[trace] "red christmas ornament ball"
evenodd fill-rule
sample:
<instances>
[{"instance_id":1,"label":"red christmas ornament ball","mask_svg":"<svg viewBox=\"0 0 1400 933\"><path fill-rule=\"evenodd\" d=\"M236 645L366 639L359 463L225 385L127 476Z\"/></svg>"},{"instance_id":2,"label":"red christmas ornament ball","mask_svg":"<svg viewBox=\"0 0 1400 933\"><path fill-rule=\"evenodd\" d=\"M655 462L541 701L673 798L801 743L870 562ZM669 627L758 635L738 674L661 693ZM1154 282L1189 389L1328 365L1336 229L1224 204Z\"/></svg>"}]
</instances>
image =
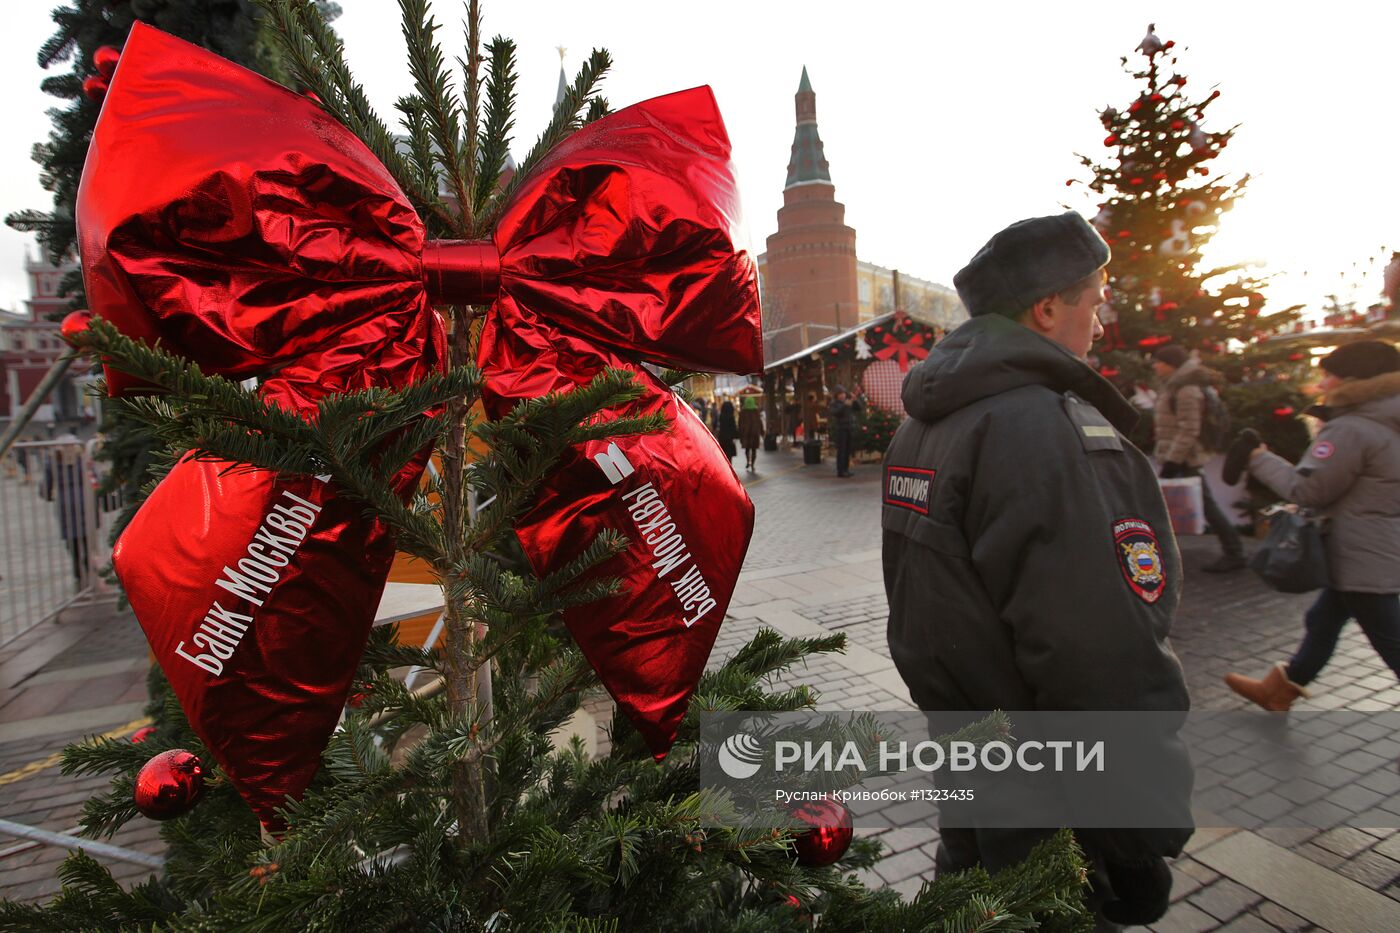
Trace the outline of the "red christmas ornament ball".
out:
<instances>
[{"instance_id":1,"label":"red christmas ornament ball","mask_svg":"<svg viewBox=\"0 0 1400 933\"><path fill-rule=\"evenodd\" d=\"M1294 409L1290 406L1286 406L1284 407L1276 408L1273 412L1274 417L1281 420L1289 418L1294 415Z\"/></svg>"},{"instance_id":2,"label":"red christmas ornament ball","mask_svg":"<svg viewBox=\"0 0 1400 933\"><path fill-rule=\"evenodd\" d=\"M204 769L199 758L187 750L176 749L161 753L144 764L136 776L133 798L136 807L143 815L155 820L168 820L185 814L196 804L202 794L204 786Z\"/></svg>"},{"instance_id":3,"label":"red christmas ornament ball","mask_svg":"<svg viewBox=\"0 0 1400 933\"><path fill-rule=\"evenodd\" d=\"M97 75L87 77L83 82L82 87L84 95L94 102L101 102L105 96L108 86L106 79Z\"/></svg>"},{"instance_id":4,"label":"red christmas ornament ball","mask_svg":"<svg viewBox=\"0 0 1400 933\"><path fill-rule=\"evenodd\" d=\"M808 867L818 867L833 864L845 854L853 838L853 820L849 809L839 801L823 800L804 803L790 811L792 816L808 825L810 829L795 836L793 842L799 864Z\"/></svg>"},{"instance_id":5,"label":"red christmas ornament ball","mask_svg":"<svg viewBox=\"0 0 1400 933\"><path fill-rule=\"evenodd\" d=\"M1170 124L1171 128L1175 130L1179 130L1184 129L1185 125L1184 121L1180 120L1175 120Z\"/></svg>"},{"instance_id":6,"label":"red christmas ornament ball","mask_svg":"<svg viewBox=\"0 0 1400 933\"><path fill-rule=\"evenodd\" d=\"M130 741L134 744L141 744L157 731L154 726L146 726L133 733L130 737Z\"/></svg>"},{"instance_id":7,"label":"red christmas ornament ball","mask_svg":"<svg viewBox=\"0 0 1400 933\"><path fill-rule=\"evenodd\" d=\"M76 310L65 316L60 325L60 336L71 345L76 345L79 339L89 328L93 316L89 310Z\"/></svg>"},{"instance_id":8,"label":"red christmas ornament ball","mask_svg":"<svg viewBox=\"0 0 1400 933\"><path fill-rule=\"evenodd\" d=\"M118 63L120 56L120 50L112 46L102 46L95 50L92 56L92 62L101 78L110 80Z\"/></svg>"},{"instance_id":9,"label":"red christmas ornament ball","mask_svg":"<svg viewBox=\"0 0 1400 933\"><path fill-rule=\"evenodd\" d=\"M1144 180L1140 177L1133 177L1129 179L1130 185L1137 186L1143 184Z\"/></svg>"},{"instance_id":10,"label":"red christmas ornament ball","mask_svg":"<svg viewBox=\"0 0 1400 933\"><path fill-rule=\"evenodd\" d=\"M1119 137L1115 134L1109 134L1104 140L1104 144L1106 147L1110 147L1118 143Z\"/></svg>"}]
</instances>

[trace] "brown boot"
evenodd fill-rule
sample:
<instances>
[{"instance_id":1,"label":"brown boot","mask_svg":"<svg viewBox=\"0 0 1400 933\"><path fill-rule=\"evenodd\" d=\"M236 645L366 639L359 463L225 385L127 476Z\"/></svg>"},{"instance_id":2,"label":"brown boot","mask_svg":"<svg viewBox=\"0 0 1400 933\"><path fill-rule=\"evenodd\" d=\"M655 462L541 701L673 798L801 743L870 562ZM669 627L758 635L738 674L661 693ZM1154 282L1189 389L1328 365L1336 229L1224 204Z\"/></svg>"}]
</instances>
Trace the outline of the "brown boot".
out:
<instances>
[{"instance_id":1,"label":"brown boot","mask_svg":"<svg viewBox=\"0 0 1400 933\"><path fill-rule=\"evenodd\" d=\"M1230 689L1268 711L1287 712L1296 699L1310 696L1306 689L1288 679L1284 662L1278 662L1260 681L1231 672L1223 678Z\"/></svg>"}]
</instances>

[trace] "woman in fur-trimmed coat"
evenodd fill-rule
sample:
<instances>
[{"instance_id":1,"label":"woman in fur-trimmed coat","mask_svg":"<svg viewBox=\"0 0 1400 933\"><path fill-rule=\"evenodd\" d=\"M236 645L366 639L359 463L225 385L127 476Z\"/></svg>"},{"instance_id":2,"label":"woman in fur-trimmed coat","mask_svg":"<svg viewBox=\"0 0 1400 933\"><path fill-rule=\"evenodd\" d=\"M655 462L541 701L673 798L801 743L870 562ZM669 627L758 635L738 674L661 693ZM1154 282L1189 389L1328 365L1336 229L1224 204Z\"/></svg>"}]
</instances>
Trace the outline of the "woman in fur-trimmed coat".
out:
<instances>
[{"instance_id":1,"label":"woman in fur-trimmed coat","mask_svg":"<svg viewBox=\"0 0 1400 933\"><path fill-rule=\"evenodd\" d=\"M1344 345L1319 362L1325 376L1321 383L1326 405L1308 410L1326 422L1296 468L1261 444L1250 454L1249 472L1284 498L1324 515L1330 584L1305 614L1305 637L1290 662L1279 662L1261 681L1230 673L1225 681L1237 693L1272 711L1286 711L1330 659L1343 626L1354 618L1387 665L1400 677L1400 522L1400 353L1387 341L1370 340Z\"/></svg>"}]
</instances>

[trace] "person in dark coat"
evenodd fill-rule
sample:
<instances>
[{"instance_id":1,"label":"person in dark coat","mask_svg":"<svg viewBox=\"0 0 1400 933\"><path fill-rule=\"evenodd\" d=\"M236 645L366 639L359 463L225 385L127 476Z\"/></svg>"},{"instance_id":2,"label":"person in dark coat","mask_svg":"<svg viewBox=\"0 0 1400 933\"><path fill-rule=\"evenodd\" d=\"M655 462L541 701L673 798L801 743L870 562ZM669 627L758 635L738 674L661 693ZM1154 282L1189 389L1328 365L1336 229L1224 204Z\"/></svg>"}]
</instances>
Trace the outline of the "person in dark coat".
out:
<instances>
[{"instance_id":1,"label":"person in dark coat","mask_svg":"<svg viewBox=\"0 0 1400 933\"><path fill-rule=\"evenodd\" d=\"M1343 627L1354 618L1382 659L1400 678L1400 542L1400 351L1385 341L1367 340L1342 346L1320 361L1325 405L1307 410L1325 423L1297 467L1267 449L1254 433L1248 471L1280 496L1325 516L1329 583L1305 614L1305 636L1289 662L1279 662L1258 680L1232 672L1224 678L1231 689L1269 711L1286 712L1330 660Z\"/></svg>"},{"instance_id":2,"label":"person in dark coat","mask_svg":"<svg viewBox=\"0 0 1400 933\"><path fill-rule=\"evenodd\" d=\"M1097 320L1110 248L1083 218L1074 212L1018 222L997 234L953 280L971 318L937 345L907 376L901 395L908 417L897 431L884 460L882 543L890 651L916 705L927 711L1166 711L1171 722L1190 707L1182 669L1167 640L1182 586L1181 561L1152 464L1126 437L1138 418L1135 409L1084 360L1103 329ZM1140 792L1159 796L1181 820L1174 828L1077 831L1094 868L1091 897L1100 929L1153 922L1168 908L1171 877L1163 857L1178 855L1190 835L1191 761L1175 732L1164 739L1162 782ZM943 831L937 861L940 872L981 865L992 873L1017 863L1053 831L954 827Z\"/></svg>"},{"instance_id":3,"label":"person in dark coat","mask_svg":"<svg viewBox=\"0 0 1400 933\"><path fill-rule=\"evenodd\" d=\"M738 436L746 457L746 468L751 471L755 469L757 452L762 442L764 432L762 415L760 411L757 397L749 395L743 398L738 423Z\"/></svg>"},{"instance_id":4,"label":"person in dark coat","mask_svg":"<svg viewBox=\"0 0 1400 933\"><path fill-rule=\"evenodd\" d=\"M721 447L728 457L732 460L737 454L736 440L738 436L738 430L733 402L726 397L719 407L717 425L717 436Z\"/></svg>"},{"instance_id":5,"label":"person in dark coat","mask_svg":"<svg viewBox=\"0 0 1400 933\"><path fill-rule=\"evenodd\" d=\"M70 434L59 437L57 441L71 441L71 446L52 447L45 464L43 494L45 499L55 503L59 532L70 554L72 571L75 582L80 589L87 579L88 535L85 499L83 450L76 437Z\"/></svg>"},{"instance_id":6,"label":"person in dark coat","mask_svg":"<svg viewBox=\"0 0 1400 933\"><path fill-rule=\"evenodd\" d=\"M829 428L836 448L837 470L837 477L850 477L849 463L859 416L863 411L864 406L861 398L850 398L845 388L837 385L833 393L833 399L828 406L828 416Z\"/></svg>"}]
</instances>

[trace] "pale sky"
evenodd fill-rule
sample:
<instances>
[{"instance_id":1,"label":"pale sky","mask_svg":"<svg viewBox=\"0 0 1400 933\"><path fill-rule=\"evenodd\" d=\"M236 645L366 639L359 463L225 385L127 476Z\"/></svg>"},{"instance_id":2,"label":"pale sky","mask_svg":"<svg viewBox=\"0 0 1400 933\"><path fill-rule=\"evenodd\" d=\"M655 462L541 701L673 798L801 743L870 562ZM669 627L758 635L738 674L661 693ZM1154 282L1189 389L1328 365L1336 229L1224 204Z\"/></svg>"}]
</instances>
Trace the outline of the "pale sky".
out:
<instances>
[{"instance_id":1,"label":"pale sky","mask_svg":"<svg viewBox=\"0 0 1400 933\"><path fill-rule=\"evenodd\" d=\"M520 77L514 154L521 158L548 119L558 78L560 45L570 79L592 46L607 47L615 62L604 92L614 107L700 84L714 87L733 140L752 248L759 253L775 228L794 127L793 95L805 64L816 92L819 126L834 183L862 259L946 284L989 235L1013 220L1074 207L1091 217L1097 208L1085 187L1064 182L1089 177L1074 155L1105 156L1097 113L1105 106L1126 107L1137 86L1119 67L1153 21L1162 40L1175 39L1192 100L1219 86L1205 129L1242 125L1215 167L1254 175L1246 197L1226 219L1208 257L1222 263L1255 259L1278 276L1268 292L1275 307L1339 291L1363 307L1379 298L1379 270L1400 242L1400 111L1394 46L1400 34L1400 4L1334 0L1328 3L1118 2L1087 8L1064 3L752 2L485 2L484 35L504 34L517 40ZM50 0L9 3L0 42L7 133L0 145L0 211L49 206L28 151L49 127L35 51L51 31ZM345 12L335 25L346 41L348 59L382 118L393 120L392 101L411 90L394 0L341 0ZM27 291L21 270L26 237L4 227L0 231L0 307L19 310ZM460 52L462 4L434 4L448 52Z\"/></svg>"}]
</instances>

